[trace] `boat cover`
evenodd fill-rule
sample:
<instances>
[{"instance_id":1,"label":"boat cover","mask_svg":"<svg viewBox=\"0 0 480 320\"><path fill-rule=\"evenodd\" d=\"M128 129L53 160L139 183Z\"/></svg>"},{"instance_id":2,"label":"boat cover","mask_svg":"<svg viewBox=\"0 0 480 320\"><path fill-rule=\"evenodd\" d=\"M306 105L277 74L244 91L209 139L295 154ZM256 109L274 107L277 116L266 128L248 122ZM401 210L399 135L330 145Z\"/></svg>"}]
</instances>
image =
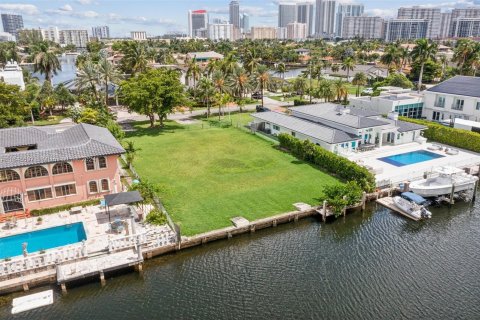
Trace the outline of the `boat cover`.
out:
<instances>
[{"instance_id":1,"label":"boat cover","mask_svg":"<svg viewBox=\"0 0 480 320\"><path fill-rule=\"evenodd\" d=\"M412 192L405 192L401 194L403 198L414 202L419 205L422 205L428 202L425 198Z\"/></svg>"}]
</instances>

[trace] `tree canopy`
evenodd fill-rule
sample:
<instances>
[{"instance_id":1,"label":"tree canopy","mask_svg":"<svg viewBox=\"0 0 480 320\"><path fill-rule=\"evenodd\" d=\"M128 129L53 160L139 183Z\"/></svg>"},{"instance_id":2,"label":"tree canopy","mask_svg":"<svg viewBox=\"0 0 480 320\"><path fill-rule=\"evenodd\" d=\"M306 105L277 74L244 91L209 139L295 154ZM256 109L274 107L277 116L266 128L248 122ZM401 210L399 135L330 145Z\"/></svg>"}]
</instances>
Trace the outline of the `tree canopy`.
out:
<instances>
[{"instance_id":1,"label":"tree canopy","mask_svg":"<svg viewBox=\"0 0 480 320\"><path fill-rule=\"evenodd\" d=\"M29 114L30 108L27 102L25 93L21 91L19 87L15 85L11 85L0 82L0 128L14 127L23 125L23 120Z\"/></svg>"}]
</instances>

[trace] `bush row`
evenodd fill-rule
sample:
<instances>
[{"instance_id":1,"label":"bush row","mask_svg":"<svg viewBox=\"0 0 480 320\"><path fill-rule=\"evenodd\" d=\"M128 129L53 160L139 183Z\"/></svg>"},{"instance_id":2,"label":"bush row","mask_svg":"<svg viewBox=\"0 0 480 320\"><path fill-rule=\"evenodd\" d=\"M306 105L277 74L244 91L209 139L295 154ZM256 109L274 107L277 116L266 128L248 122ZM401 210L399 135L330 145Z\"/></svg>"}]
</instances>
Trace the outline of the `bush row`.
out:
<instances>
[{"instance_id":1,"label":"bush row","mask_svg":"<svg viewBox=\"0 0 480 320\"><path fill-rule=\"evenodd\" d=\"M401 120L427 126L428 129L424 131L423 136L429 140L437 142L455 147L464 149L480 153L480 134L471 131L453 128L449 127L433 122L424 120L405 118L402 117Z\"/></svg>"},{"instance_id":2,"label":"bush row","mask_svg":"<svg viewBox=\"0 0 480 320\"><path fill-rule=\"evenodd\" d=\"M376 188L375 178L373 174L369 172L366 168L362 167L351 161L326 150L318 146L307 140L302 141L288 134L281 134L277 137L279 138L280 146L289 150L294 155L303 160L316 165L322 169L346 181L355 181L361 188L367 192L371 192Z\"/></svg>"},{"instance_id":3,"label":"bush row","mask_svg":"<svg viewBox=\"0 0 480 320\"><path fill-rule=\"evenodd\" d=\"M83 202L70 204L49 208L36 210L32 210L31 213L32 216L39 216L56 213L70 210L71 208L79 206L84 207L96 205L99 205L101 199L92 199L94 200L90 200Z\"/></svg>"}]
</instances>

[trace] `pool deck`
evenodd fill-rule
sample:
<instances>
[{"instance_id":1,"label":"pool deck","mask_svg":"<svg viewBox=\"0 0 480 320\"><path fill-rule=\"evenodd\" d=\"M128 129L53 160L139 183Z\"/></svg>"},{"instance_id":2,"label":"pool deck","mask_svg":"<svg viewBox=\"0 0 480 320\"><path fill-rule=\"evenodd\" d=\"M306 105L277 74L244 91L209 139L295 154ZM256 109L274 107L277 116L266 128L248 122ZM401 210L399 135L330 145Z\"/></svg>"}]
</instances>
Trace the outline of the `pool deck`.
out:
<instances>
[{"instance_id":1,"label":"pool deck","mask_svg":"<svg viewBox=\"0 0 480 320\"><path fill-rule=\"evenodd\" d=\"M464 168L478 166L480 163L480 154L456 148L460 152L456 155L448 155L443 151L437 151L427 150L432 143L422 144L416 142L407 144L395 146L384 146L381 148L366 152L362 152L348 155L349 159L361 165L370 167L375 174L377 183L385 181L389 181L393 184L397 184L409 180L411 181L421 179L425 172L431 172L434 168L442 166L451 166L459 168ZM378 160L382 158L409 152L417 151L423 150L442 155L443 157L400 167Z\"/></svg>"}]
</instances>

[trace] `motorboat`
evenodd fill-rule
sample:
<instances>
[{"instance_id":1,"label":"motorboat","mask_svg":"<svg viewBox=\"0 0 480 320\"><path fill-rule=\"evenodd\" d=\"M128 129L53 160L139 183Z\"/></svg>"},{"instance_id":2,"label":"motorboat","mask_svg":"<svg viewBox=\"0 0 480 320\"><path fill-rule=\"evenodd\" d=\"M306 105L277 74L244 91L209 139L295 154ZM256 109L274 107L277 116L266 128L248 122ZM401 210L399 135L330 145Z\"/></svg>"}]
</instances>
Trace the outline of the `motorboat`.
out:
<instances>
[{"instance_id":1,"label":"motorboat","mask_svg":"<svg viewBox=\"0 0 480 320\"><path fill-rule=\"evenodd\" d=\"M414 202L418 205L421 205L425 207L429 206L431 203L431 202L421 196L416 194L412 192L403 192L402 194L401 192L401 197L409 201Z\"/></svg>"},{"instance_id":2,"label":"motorboat","mask_svg":"<svg viewBox=\"0 0 480 320\"><path fill-rule=\"evenodd\" d=\"M409 216L410 216L416 220L431 218L432 215L430 211L429 211L423 206L417 205L415 202L409 201L399 196L393 197L393 201L396 207L405 214Z\"/></svg>"},{"instance_id":3,"label":"motorboat","mask_svg":"<svg viewBox=\"0 0 480 320\"><path fill-rule=\"evenodd\" d=\"M478 177L467 174L462 170L457 168L445 166L434 169L434 175L425 179L412 182L409 187L412 192L423 197L436 197L444 195L449 195L453 192L456 193L462 191L473 190L478 180Z\"/></svg>"}]
</instances>

